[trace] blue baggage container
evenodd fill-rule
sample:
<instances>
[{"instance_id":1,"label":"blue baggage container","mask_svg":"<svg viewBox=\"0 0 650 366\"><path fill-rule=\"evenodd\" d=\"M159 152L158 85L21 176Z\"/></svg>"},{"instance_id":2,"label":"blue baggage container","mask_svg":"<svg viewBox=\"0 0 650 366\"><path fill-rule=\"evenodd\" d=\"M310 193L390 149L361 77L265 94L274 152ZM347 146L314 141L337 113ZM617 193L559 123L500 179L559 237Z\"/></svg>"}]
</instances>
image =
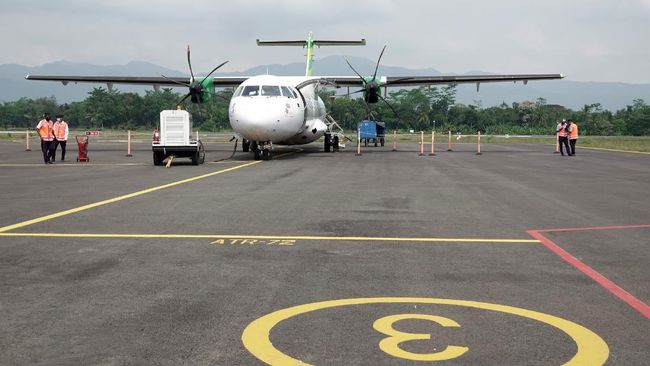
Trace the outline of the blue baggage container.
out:
<instances>
[{"instance_id":1,"label":"blue baggage container","mask_svg":"<svg viewBox=\"0 0 650 366\"><path fill-rule=\"evenodd\" d=\"M375 146L377 146L379 142L384 147L385 138L385 122L380 122L368 120L364 120L358 123L358 128L360 132L360 138L366 147L369 142L374 142Z\"/></svg>"},{"instance_id":2,"label":"blue baggage container","mask_svg":"<svg viewBox=\"0 0 650 366\"><path fill-rule=\"evenodd\" d=\"M360 138L363 139L373 139L377 138L377 126L375 122L376 121L365 120L358 123L358 128L360 131Z\"/></svg>"}]
</instances>

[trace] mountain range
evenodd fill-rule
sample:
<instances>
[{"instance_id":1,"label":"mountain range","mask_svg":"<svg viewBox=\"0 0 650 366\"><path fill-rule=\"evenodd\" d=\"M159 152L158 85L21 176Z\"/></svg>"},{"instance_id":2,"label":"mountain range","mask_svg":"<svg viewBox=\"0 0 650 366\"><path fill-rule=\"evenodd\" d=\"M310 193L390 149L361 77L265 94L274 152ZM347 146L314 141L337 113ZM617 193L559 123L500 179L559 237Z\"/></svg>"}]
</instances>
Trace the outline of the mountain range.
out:
<instances>
[{"instance_id":1,"label":"mountain range","mask_svg":"<svg viewBox=\"0 0 650 366\"><path fill-rule=\"evenodd\" d=\"M586 104L599 103L606 109L614 111L624 108L635 99L650 101L650 84L634 84L615 82L582 82L566 79L553 81L532 81L525 85L521 83L482 83L478 93L475 84L459 85L457 89L457 103L472 104L480 103L484 107L527 100L534 101L540 97L546 99L548 104L557 104L574 109L580 109ZM34 67L12 64L0 65L0 101L12 101L24 97L33 98L54 96L61 103L84 100L91 88L103 85L83 84L64 86L60 83L24 80L25 75L72 75L145 76L189 76L186 72L171 69L150 63L136 61L123 65L102 66L85 63L59 61ZM257 66L241 72L231 72L215 73L215 76L251 76L263 74L284 75L304 75L305 64L300 62L283 65L275 64ZM354 75L341 56L330 56L315 60L314 74L328 76ZM433 68L419 69L410 69L401 67L381 65L377 74L395 76L410 76L441 75L439 71ZM348 59L362 75L372 75L375 65L374 61L364 58L352 57ZM150 88L115 85L120 91L141 93ZM482 71L470 71L465 74L490 74ZM346 93L342 88L338 93Z\"/></svg>"}]
</instances>

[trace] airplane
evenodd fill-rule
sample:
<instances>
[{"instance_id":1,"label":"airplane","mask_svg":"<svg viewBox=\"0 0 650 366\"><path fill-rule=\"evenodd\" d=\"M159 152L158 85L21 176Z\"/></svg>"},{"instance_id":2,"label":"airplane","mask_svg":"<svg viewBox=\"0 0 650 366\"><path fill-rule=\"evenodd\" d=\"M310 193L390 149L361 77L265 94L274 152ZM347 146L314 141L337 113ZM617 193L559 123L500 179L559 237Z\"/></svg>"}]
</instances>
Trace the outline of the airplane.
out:
<instances>
[{"instance_id":1,"label":"airplane","mask_svg":"<svg viewBox=\"0 0 650 366\"><path fill-rule=\"evenodd\" d=\"M311 143L324 136L324 151L338 150L339 136L334 130L336 122L329 118L323 101L317 93L320 87L360 87L365 103L375 103L380 100L387 102L381 95L382 87L474 83L479 87L482 82L513 82L522 81L525 85L530 80L548 80L565 78L563 74L464 75L414 76L377 76L377 70L386 46L381 52L373 75L365 77L358 73L346 58L346 61L357 76L313 76L313 46L354 46L367 44L365 39L354 41L314 39L311 31L305 40L283 41L257 41L257 46L299 46L307 49L305 76L286 76L263 75L248 77L211 77L214 72L229 61L220 64L204 77L194 76L191 63L189 45L187 54L190 77L63 76L26 75L26 80L60 81L65 85L71 82L105 83L110 90L116 84L152 85L156 91L162 86L176 87L183 86L190 90L178 104L189 98L194 103L206 102L216 87L235 87L229 106L229 121L232 128L242 139L243 152L253 151L255 160L272 160L273 145L299 145Z\"/></svg>"}]
</instances>

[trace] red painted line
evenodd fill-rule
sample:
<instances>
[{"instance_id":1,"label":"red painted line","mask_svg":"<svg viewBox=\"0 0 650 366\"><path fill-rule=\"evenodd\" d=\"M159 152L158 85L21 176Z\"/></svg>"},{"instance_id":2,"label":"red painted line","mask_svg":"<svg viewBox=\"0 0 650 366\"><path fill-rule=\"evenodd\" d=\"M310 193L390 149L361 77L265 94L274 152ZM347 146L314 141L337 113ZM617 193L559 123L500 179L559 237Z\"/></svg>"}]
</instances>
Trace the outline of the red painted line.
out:
<instances>
[{"instance_id":1,"label":"red painted line","mask_svg":"<svg viewBox=\"0 0 650 366\"><path fill-rule=\"evenodd\" d=\"M527 233L544 244L548 248L567 262L591 278L603 287L635 309L648 319L650 319L650 307L599 273L575 257L544 236L537 230L528 230Z\"/></svg>"},{"instance_id":2,"label":"red painted line","mask_svg":"<svg viewBox=\"0 0 650 366\"><path fill-rule=\"evenodd\" d=\"M547 229L531 230L537 232L558 232L579 231L602 230L628 229L637 228L650 228L650 224L644 224L642 225L636 225L614 226L600 226L592 227L570 228L563 228Z\"/></svg>"}]
</instances>

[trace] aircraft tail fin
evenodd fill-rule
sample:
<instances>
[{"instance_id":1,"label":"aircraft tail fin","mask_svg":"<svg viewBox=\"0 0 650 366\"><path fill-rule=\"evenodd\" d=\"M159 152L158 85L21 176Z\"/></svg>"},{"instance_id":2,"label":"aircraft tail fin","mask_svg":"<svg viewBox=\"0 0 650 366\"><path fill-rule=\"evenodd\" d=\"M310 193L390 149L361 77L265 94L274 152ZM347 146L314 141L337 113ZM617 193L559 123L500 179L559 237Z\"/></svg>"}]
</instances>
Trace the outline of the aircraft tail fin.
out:
<instances>
[{"instance_id":1,"label":"aircraft tail fin","mask_svg":"<svg viewBox=\"0 0 650 366\"><path fill-rule=\"evenodd\" d=\"M314 40L311 31L306 40L284 41L262 41L257 38L257 46L300 46L307 49L306 72L306 76L312 76L313 72L313 46L348 46L365 45L367 40L363 39L357 41L337 40Z\"/></svg>"}]
</instances>

